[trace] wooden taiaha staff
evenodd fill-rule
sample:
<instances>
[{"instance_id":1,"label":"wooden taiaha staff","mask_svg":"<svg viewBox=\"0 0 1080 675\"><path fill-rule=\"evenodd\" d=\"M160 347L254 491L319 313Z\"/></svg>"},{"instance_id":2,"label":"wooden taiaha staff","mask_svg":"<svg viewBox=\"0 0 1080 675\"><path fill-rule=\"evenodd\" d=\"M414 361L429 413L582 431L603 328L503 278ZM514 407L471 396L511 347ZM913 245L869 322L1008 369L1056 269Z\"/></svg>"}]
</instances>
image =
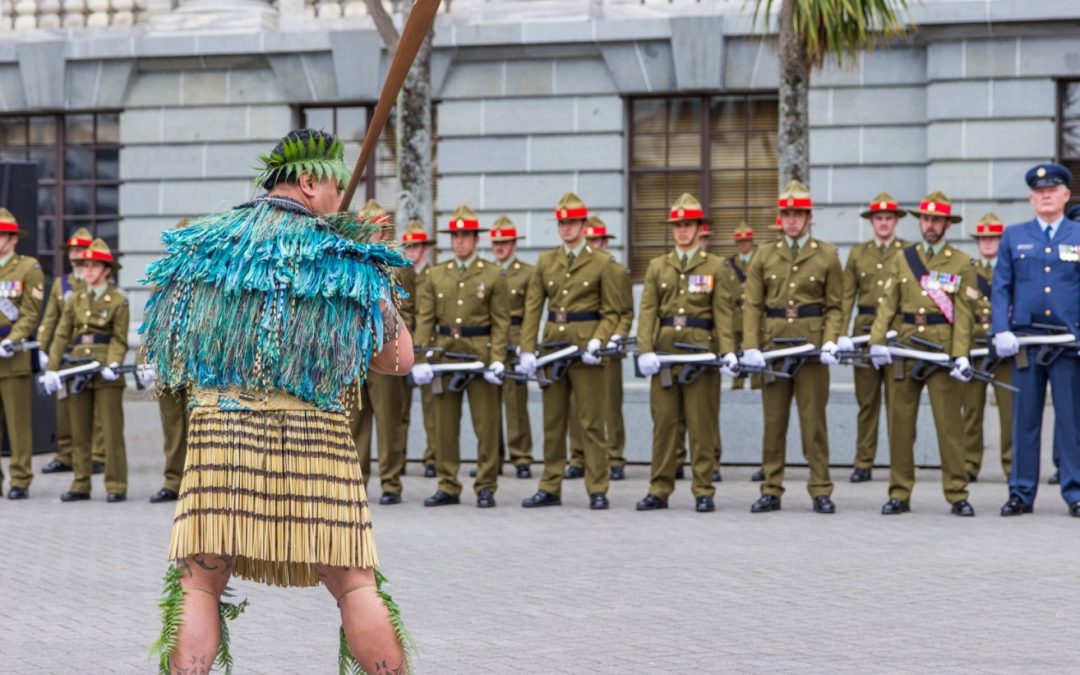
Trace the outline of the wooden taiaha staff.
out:
<instances>
[{"instance_id":1,"label":"wooden taiaha staff","mask_svg":"<svg viewBox=\"0 0 1080 675\"><path fill-rule=\"evenodd\" d=\"M366 132L361 152L339 205L339 212L345 212L350 205L364 170L375 147L406 77L424 40L428 34L434 21L441 0L417 0L410 11L371 120Z\"/></svg>"}]
</instances>

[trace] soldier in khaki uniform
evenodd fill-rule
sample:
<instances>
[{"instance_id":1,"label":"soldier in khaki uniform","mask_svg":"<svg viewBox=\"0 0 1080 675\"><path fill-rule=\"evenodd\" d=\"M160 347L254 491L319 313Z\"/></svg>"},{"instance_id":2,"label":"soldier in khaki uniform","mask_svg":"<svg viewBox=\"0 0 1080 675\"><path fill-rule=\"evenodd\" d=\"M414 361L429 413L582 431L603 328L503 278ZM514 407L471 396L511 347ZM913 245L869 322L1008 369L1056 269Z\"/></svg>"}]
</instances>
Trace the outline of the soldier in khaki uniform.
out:
<instances>
[{"instance_id":1,"label":"soldier in khaki uniform","mask_svg":"<svg viewBox=\"0 0 1080 675\"><path fill-rule=\"evenodd\" d=\"M91 232L85 228L78 228L66 241L63 246L72 267L72 272L57 277L52 283L41 324L38 329L37 338L41 345L41 354L47 361L47 354L66 301L75 293L81 291L85 285L81 278L82 252L94 241ZM56 399L56 436L58 449L56 457L42 467L42 473L48 474L72 471L72 452L70 423L66 397ZM101 441L100 424L96 422L92 455L93 473L101 473L104 469L104 447Z\"/></svg>"},{"instance_id":2,"label":"soldier in khaki uniform","mask_svg":"<svg viewBox=\"0 0 1080 675\"><path fill-rule=\"evenodd\" d=\"M16 352L10 349L12 343L24 340L32 340L39 319L44 292L44 276L37 259L14 252L20 237L27 235L7 208L0 208L0 412L4 426L0 426L0 435L6 426L11 454L9 468L11 475L8 499L26 499L29 495L29 486L32 481L32 449L31 405L33 392L31 382L31 351ZM0 467L0 487L2 487L3 471Z\"/></svg>"},{"instance_id":3,"label":"soldier in khaki uniform","mask_svg":"<svg viewBox=\"0 0 1080 675\"><path fill-rule=\"evenodd\" d=\"M797 181L791 181L781 193L778 204L782 223L783 239L758 251L752 260L747 279L744 313L744 349L741 361L745 366L766 366L761 350L774 348L773 338L804 338L821 349L821 363L807 362L793 379L779 379L762 387L764 416L763 467L765 474L761 497L752 505L752 513L780 510L786 452L786 438L792 397L796 398L804 456L810 465L810 479L807 486L817 513L835 513L835 506L830 497L833 487L829 474L829 455L826 409L829 392L829 365L837 363L835 341L840 334L843 289L842 270L835 246L811 237L812 200L808 189Z\"/></svg>"},{"instance_id":4,"label":"soldier in khaki uniform","mask_svg":"<svg viewBox=\"0 0 1080 675\"><path fill-rule=\"evenodd\" d=\"M129 312L128 301L114 283L120 265L106 243L98 238L83 252L85 289L74 295L65 306L49 353L52 381L59 384L55 370L69 347L71 359L92 359L106 366L81 393L72 394L65 385L63 391L67 393L73 444L74 475L71 488L60 496L64 502L89 499L91 488L91 445L95 418L100 418L105 447L105 485L108 503L126 501L127 481L127 465L122 401L125 381L116 370L124 360L128 348Z\"/></svg>"},{"instance_id":5,"label":"soldier in khaki uniform","mask_svg":"<svg viewBox=\"0 0 1080 675\"><path fill-rule=\"evenodd\" d=\"M382 494L379 501L381 505L399 504L401 500L402 486L401 476L405 465L405 440L401 423L405 397L405 386L402 377L370 371L367 376L350 417L350 428L361 462L364 481L370 476L371 458L371 446L373 427L377 428L377 451ZM394 225L390 216L376 200L370 199L360 213L382 227L371 238L372 243L389 242L395 238Z\"/></svg>"},{"instance_id":6,"label":"soldier in khaki uniform","mask_svg":"<svg viewBox=\"0 0 1080 675\"><path fill-rule=\"evenodd\" d=\"M734 233L734 240L736 252L725 261L734 278L738 285L738 293L735 297L735 311L733 321L733 328L737 345L741 350L743 338L743 307L745 300L745 287L750 264L755 254L754 235L753 229L745 223L741 223ZM743 389L748 378L734 378L731 384L732 389ZM754 377L751 381L751 388L759 389L761 385L760 378Z\"/></svg>"},{"instance_id":7,"label":"soldier in khaki uniform","mask_svg":"<svg viewBox=\"0 0 1080 675\"><path fill-rule=\"evenodd\" d=\"M510 304L510 325L508 333L508 349L515 350L520 343L525 304L525 294L533 266L519 260L516 255L517 241L524 237L517 233L514 224L507 216L503 215L496 220L490 233L493 254L508 285ZM512 382L504 385L502 392L506 422L505 443L519 479L532 478L531 470L533 446L528 409L528 388L524 382Z\"/></svg>"},{"instance_id":8,"label":"soldier in khaki uniform","mask_svg":"<svg viewBox=\"0 0 1080 675\"><path fill-rule=\"evenodd\" d=\"M542 342L569 341L584 351L580 361L572 364L565 377L545 388L543 394L544 426L544 471L537 493L522 502L524 508L560 505L562 483L567 457L566 441L569 416L576 416L584 432L585 468L585 485L592 509L605 509L610 506L606 494L609 485L608 462L602 407L591 403L604 400L605 377L598 352L614 335L624 311L623 291L625 281L608 253L590 247L584 238L589 210L577 195L569 192L560 199L555 212L562 245L541 254L529 283L523 327L519 371L532 374L536 368L537 338L545 304L548 309ZM582 404L572 408L571 395Z\"/></svg>"},{"instance_id":9,"label":"soldier in khaki uniform","mask_svg":"<svg viewBox=\"0 0 1080 675\"><path fill-rule=\"evenodd\" d=\"M909 213L919 218L923 242L905 248L891 260L884 288L884 299L879 303L871 334L871 356L877 368L893 362L886 345L886 333L899 317L898 341L917 348L909 339L915 336L941 345L955 361L953 370L934 369L923 382L909 376L915 364L908 360L893 367L899 371L891 387L889 499L881 511L888 516L910 511L910 499L915 479L914 448L920 399L924 386L929 392L941 458L943 490L955 516L974 516L974 511L968 500L968 483L965 472L961 413L964 381L970 380L968 360L973 326L972 302L977 296L970 256L947 244L946 233L950 225L961 221L944 194L934 191Z\"/></svg>"},{"instance_id":10,"label":"soldier in khaki uniform","mask_svg":"<svg viewBox=\"0 0 1080 675\"><path fill-rule=\"evenodd\" d=\"M976 238L980 257L972 260L978 297L974 302L974 325L972 337L972 345L982 340L987 340L991 322L991 290L994 271L1001 239L1004 232L1004 223L991 211L981 218L972 236ZM984 453L984 416L988 383L974 380L963 385L963 436L965 444L965 469L969 482L977 481ZM1006 476L1010 475L1012 460L1012 427L1013 407L1012 392L1003 388L994 388L998 411L1002 470ZM996 381L1012 384L1012 370L1008 362L999 362L993 372Z\"/></svg>"},{"instance_id":11,"label":"soldier in khaki uniform","mask_svg":"<svg viewBox=\"0 0 1080 675\"><path fill-rule=\"evenodd\" d=\"M658 374L662 367L656 352L678 353L675 342L694 344L725 355L728 370L737 365L732 320L734 301L721 279L729 274L722 259L699 248L697 234L705 218L701 204L689 194L683 194L671 208L668 221L672 227L675 250L652 260L647 268L642 295L638 331L638 367L643 375L650 376L650 405L653 423L653 440L649 494L635 505L638 511L667 508L669 495L674 491L676 472L675 456L679 421L684 419L690 439L692 466L692 491L697 512L715 511L712 474L716 466L716 453L719 443L720 373L712 370L700 374L694 382L682 386L677 380L679 368L671 368L672 384L666 388Z\"/></svg>"},{"instance_id":12,"label":"soldier in khaki uniform","mask_svg":"<svg viewBox=\"0 0 1080 675\"><path fill-rule=\"evenodd\" d=\"M623 357L606 359L603 365L606 381L603 410L611 480L623 480L625 476L625 460L624 456L626 437L622 407L623 399ZM633 301L632 284L627 266L617 262L612 255L612 262L618 269L624 282L621 294L621 310L620 319L614 334L605 347L614 348L630 330L633 320ZM584 474L584 436L578 418L570 417L570 435L571 457L563 478L581 478ZM590 216L586 228L586 240L589 246L595 249L608 251L610 242L616 236L607 230L605 222L596 216ZM577 407L577 399L572 399L572 406Z\"/></svg>"},{"instance_id":13,"label":"soldier in khaki uniform","mask_svg":"<svg viewBox=\"0 0 1080 675\"><path fill-rule=\"evenodd\" d=\"M436 461L439 483L436 493L424 501L425 507L460 503L461 484L457 477L460 467L460 425L463 397L467 391L472 420L477 440L477 474L474 486L478 508L488 508L496 506L494 497L500 466L499 439L502 422L500 389L507 351L507 338L510 321L510 297L506 280L497 264L479 258L476 251L481 229L476 213L463 204L451 216L448 229L455 258L432 269L431 283L424 286L419 296L415 345L435 346L449 352L472 354L489 365L482 378L473 379L462 393L445 390L435 397L437 434ZM419 384L429 384L434 376L428 363L420 362L413 367L413 378Z\"/></svg>"},{"instance_id":14,"label":"soldier in khaki uniform","mask_svg":"<svg viewBox=\"0 0 1080 675\"><path fill-rule=\"evenodd\" d=\"M417 221L412 221L403 234L402 240L405 255L412 263L411 267L401 268L397 271L398 281L407 294L400 309L402 318L406 326L411 333L415 332L417 298L423 285L430 282L431 268L429 257L429 251L434 248L435 241L429 237L423 225ZM425 432L425 449L422 456L425 477L432 478L436 476L435 459L435 444L436 436L434 404L430 385L415 387L420 390L423 424ZM411 415L412 399L412 388L407 387L403 403L402 436L407 441Z\"/></svg>"},{"instance_id":15,"label":"soldier in khaki uniform","mask_svg":"<svg viewBox=\"0 0 1080 675\"><path fill-rule=\"evenodd\" d=\"M854 314L855 320L852 335L859 336L869 331L883 295L884 284L888 276L889 262L908 243L894 236L898 220L907 214L888 193L882 192L876 196L861 216L870 221L874 237L867 243L854 247L849 254L844 271L843 331L847 332ZM886 409L889 409L889 375L873 368L856 368L854 372L855 395L858 407L856 451L851 482L871 481L873 464L877 453L878 431L883 389ZM837 343L842 351L854 351L854 346L850 337L842 334Z\"/></svg>"}]
</instances>

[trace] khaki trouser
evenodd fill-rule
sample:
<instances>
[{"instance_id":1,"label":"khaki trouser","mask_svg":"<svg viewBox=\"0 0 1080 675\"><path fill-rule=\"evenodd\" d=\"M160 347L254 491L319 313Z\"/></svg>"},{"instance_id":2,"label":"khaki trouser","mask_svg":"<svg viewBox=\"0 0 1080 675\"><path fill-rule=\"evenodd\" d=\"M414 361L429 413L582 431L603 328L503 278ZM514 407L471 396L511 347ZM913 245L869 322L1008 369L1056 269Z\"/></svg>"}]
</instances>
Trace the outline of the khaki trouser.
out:
<instances>
[{"instance_id":1,"label":"khaki trouser","mask_svg":"<svg viewBox=\"0 0 1080 675\"><path fill-rule=\"evenodd\" d=\"M401 438L401 412L404 396L401 377L369 371L361 392L358 410L354 408L350 415L350 428L360 461L365 486L371 473L371 445L373 424L377 429L377 448L381 488L384 493L402 494L401 474L404 466L404 443Z\"/></svg>"},{"instance_id":2,"label":"khaki trouser","mask_svg":"<svg viewBox=\"0 0 1080 675\"><path fill-rule=\"evenodd\" d=\"M719 373L714 370L702 374L691 384L684 386L677 383L666 389L661 386L659 376L652 376L650 386L650 406L653 423L653 436L650 484L649 492L665 501L674 490L676 469L676 445L683 439L679 434L680 421L684 418L687 422L685 431L689 433L692 464L692 492L695 498L715 495L715 489L712 483L712 472L716 466L716 449L719 445Z\"/></svg>"},{"instance_id":3,"label":"khaki trouser","mask_svg":"<svg viewBox=\"0 0 1080 675\"><path fill-rule=\"evenodd\" d=\"M783 480L786 458L786 441L792 398L795 399L799 417L803 454L809 465L810 477L807 488L811 496L831 495L833 486L829 473L829 450L826 420L826 408L829 392L829 367L819 363L806 363L793 379L777 378L772 384L763 384L762 391L764 422L762 463L765 479L761 489L762 494L783 495Z\"/></svg>"},{"instance_id":4,"label":"khaki trouser","mask_svg":"<svg viewBox=\"0 0 1080 675\"><path fill-rule=\"evenodd\" d=\"M937 369L923 382L913 380L908 376L913 366L908 361L905 366L905 379L892 382L892 407L890 437L890 475L889 496L906 502L910 500L915 481L914 448L920 399L924 387L928 389L940 453L942 484L946 500L951 503L968 498L968 485L965 473L961 415L962 383L950 377L947 370Z\"/></svg>"},{"instance_id":5,"label":"khaki trouser","mask_svg":"<svg viewBox=\"0 0 1080 675\"><path fill-rule=\"evenodd\" d=\"M528 412L528 386L507 379L502 388L502 396L505 409L506 429L505 446L509 453L510 461L516 466L530 466L533 460L533 444L531 434L531 428Z\"/></svg>"},{"instance_id":6,"label":"khaki trouser","mask_svg":"<svg viewBox=\"0 0 1080 675\"><path fill-rule=\"evenodd\" d=\"M984 416L989 383L973 380L963 385L963 429L965 468L967 473L977 477L980 471L984 452ZM1012 441L1013 393L1004 388L995 388L999 419L999 435L1002 470L1006 476L1010 475L1012 460ZM1012 378L1010 363L999 363L994 372L994 380L1011 384Z\"/></svg>"},{"instance_id":7,"label":"khaki trouser","mask_svg":"<svg viewBox=\"0 0 1080 675\"><path fill-rule=\"evenodd\" d=\"M0 417L4 418L0 424L0 439L6 427L11 451L10 464L11 481L10 486L14 488L27 488L33 480L32 461L33 444L31 418L32 392L31 375L0 378ZM0 483L3 479L3 472L0 466Z\"/></svg>"},{"instance_id":8,"label":"khaki trouser","mask_svg":"<svg viewBox=\"0 0 1080 675\"><path fill-rule=\"evenodd\" d=\"M105 489L108 494L127 494L127 464L124 431L123 398L124 386L89 386L79 394L69 395L67 399L71 424L74 476L70 492L91 493L91 487L93 430L96 418L100 421L105 452Z\"/></svg>"},{"instance_id":9,"label":"khaki trouser","mask_svg":"<svg viewBox=\"0 0 1080 675\"><path fill-rule=\"evenodd\" d=\"M603 368L578 362L572 365L564 378L549 385L543 392L544 444L544 472L538 488L560 497L564 470L567 462L567 435L570 419L576 420L581 425L584 451L585 486L588 494L606 493L609 485L608 466L608 452L603 423L604 407L602 401L597 400L602 394L606 382ZM576 403L571 406L572 397Z\"/></svg>"},{"instance_id":10,"label":"khaki trouser","mask_svg":"<svg viewBox=\"0 0 1080 675\"><path fill-rule=\"evenodd\" d=\"M185 389L178 393L162 393L158 400L163 429L165 466L164 471L164 488L179 493L186 458L188 418L188 400Z\"/></svg>"},{"instance_id":11,"label":"khaki trouser","mask_svg":"<svg viewBox=\"0 0 1080 675\"><path fill-rule=\"evenodd\" d=\"M436 426L438 442L436 449L436 469L439 480L438 489L452 496L459 496L462 491L462 483L457 479L461 464L460 449L461 418L464 397L467 393L471 418L477 441L477 473L473 490L478 494L485 489L495 492L501 463L499 452L499 440L501 425L500 391L497 387L478 377L470 382L464 392L451 392L445 385L442 394L434 396ZM450 378L446 377L444 385L448 384Z\"/></svg>"},{"instance_id":12,"label":"khaki trouser","mask_svg":"<svg viewBox=\"0 0 1080 675\"><path fill-rule=\"evenodd\" d=\"M420 390L423 424L425 432L425 448L422 459L424 466L435 465L435 451L437 436L437 432L435 420L435 408L432 391L430 385L423 385ZM407 403L411 408L411 393ZM407 426L406 428L406 439L407 437Z\"/></svg>"},{"instance_id":13,"label":"khaki trouser","mask_svg":"<svg viewBox=\"0 0 1080 675\"><path fill-rule=\"evenodd\" d=\"M687 428L685 410L680 408L678 424L676 431L675 462L676 468L685 465L687 460L687 445L686 441L687 433ZM714 453L716 466L713 468L718 470L720 465L722 453L722 442L721 435L717 432L716 439L716 447ZM717 402L717 418L719 415L719 408L720 392L723 378L718 376L715 381L716 396ZM734 378L733 379L740 380L745 378Z\"/></svg>"},{"instance_id":14,"label":"khaki trouser","mask_svg":"<svg viewBox=\"0 0 1080 675\"><path fill-rule=\"evenodd\" d=\"M873 466L877 451L882 395L883 390L886 409L886 424L889 429L890 391L892 379L891 368L854 368L855 397L858 405L856 447L854 465L855 469L869 469Z\"/></svg>"},{"instance_id":15,"label":"khaki trouser","mask_svg":"<svg viewBox=\"0 0 1080 675\"><path fill-rule=\"evenodd\" d=\"M626 466L624 457L626 437L623 413L623 382L622 359L609 358L604 360L602 367L604 371L605 387L603 398L603 418L608 460L610 466ZM579 468L584 466L584 437L580 423L575 417L570 422L571 465ZM576 400L572 405L577 406Z\"/></svg>"},{"instance_id":16,"label":"khaki trouser","mask_svg":"<svg viewBox=\"0 0 1080 675\"><path fill-rule=\"evenodd\" d=\"M67 407L67 398L56 397L56 437L58 449L55 459L68 466L73 466L71 429L70 414ZM94 424L92 451L91 455L93 462L105 463L105 449L100 420L95 419Z\"/></svg>"}]
</instances>

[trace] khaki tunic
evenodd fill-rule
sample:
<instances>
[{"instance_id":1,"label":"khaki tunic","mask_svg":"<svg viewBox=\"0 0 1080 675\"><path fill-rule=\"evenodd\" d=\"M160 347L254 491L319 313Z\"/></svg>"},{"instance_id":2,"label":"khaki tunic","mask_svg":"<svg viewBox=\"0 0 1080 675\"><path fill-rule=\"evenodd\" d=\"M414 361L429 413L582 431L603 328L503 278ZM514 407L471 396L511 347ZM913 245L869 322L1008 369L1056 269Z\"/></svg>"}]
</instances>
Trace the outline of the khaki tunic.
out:
<instances>
[{"instance_id":1,"label":"khaki tunic","mask_svg":"<svg viewBox=\"0 0 1080 675\"><path fill-rule=\"evenodd\" d=\"M569 341L583 350L594 337L606 344L625 318L625 280L607 252L586 245L571 264L563 246L546 251L540 255L527 289L521 346L522 352L536 352L541 321L550 314L596 312L600 319L568 322L546 321L543 332L543 342ZM585 487L589 494L606 493L609 484L607 446L604 428L605 374L602 366L589 366L579 361L572 365L563 379L545 388L543 394L544 416L544 472L538 488L559 497L567 458L567 435L569 415L575 415L583 431L585 458ZM571 394L581 405L571 406Z\"/></svg>"},{"instance_id":2,"label":"khaki tunic","mask_svg":"<svg viewBox=\"0 0 1080 675\"><path fill-rule=\"evenodd\" d=\"M978 478L981 468L985 445L984 438L984 415L989 384L973 380L963 384L963 436L965 444L965 472ZM981 260L973 259L972 265L976 275L976 288L979 298L973 301L974 321L973 348L983 345L978 342L989 339L991 308L989 293L994 271L993 267L983 266ZM1011 470L1012 458L1012 432L1013 394L1009 390L995 387L994 393L998 408L1000 456L1003 473L1008 476ZM1011 364L1001 361L993 371L994 380L1011 384L1012 378Z\"/></svg>"},{"instance_id":3,"label":"khaki tunic","mask_svg":"<svg viewBox=\"0 0 1080 675\"><path fill-rule=\"evenodd\" d=\"M804 338L816 346L835 341L841 331L843 287L842 270L835 246L810 237L795 256L784 240L762 247L751 262L746 287L746 302L744 306L744 348L774 349L774 338ZM786 438L792 398L796 399L804 455L810 467L810 478L806 487L812 497L831 494L833 485L829 475L829 453L826 408L829 392L829 371L826 365L807 361L794 379L779 379L762 387L764 418L763 451L764 482L761 489L763 494L782 495L786 452ZM794 311L807 306L819 307L820 316L792 317L766 317L766 311Z\"/></svg>"},{"instance_id":4,"label":"khaki tunic","mask_svg":"<svg viewBox=\"0 0 1080 675\"><path fill-rule=\"evenodd\" d=\"M472 354L485 363L506 362L510 318L508 285L497 264L477 257L465 271L461 271L456 260L440 264L432 270L430 283L423 286L419 292L415 344L423 346L435 345L447 351ZM457 477L460 467L460 422L464 392L468 392L470 412L477 439L478 466L474 489L477 494L485 489L495 492L500 465L499 444L501 421L500 389L479 377L471 382L463 393L447 390L435 397L437 435L436 464L439 480L439 489L453 496L461 494L462 486ZM456 330L470 327L490 328L490 335L472 336L443 335L438 329Z\"/></svg>"},{"instance_id":5,"label":"khaki tunic","mask_svg":"<svg viewBox=\"0 0 1080 675\"><path fill-rule=\"evenodd\" d=\"M68 408L71 422L74 475L71 492L90 493L91 453L95 417L100 421L105 453L105 488L109 494L127 494L127 467L122 399L126 382L123 376L110 383L99 376L95 377L88 388L79 394L68 396ZM73 294L65 305L49 350L50 368L58 368L65 352L70 350L70 357L75 360L92 359L104 365L115 363L123 364L128 347L127 339L130 322L130 312L127 297L111 282L99 298L88 287Z\"/></svg>"},{"instance_id":6,"label":"khaki tunic","mask_svg":"<svg viewBox=\"0 0 1080 675\"><path fill-rule=\"evenodd\" d=\"M12 357L0 359L0 415L3 419L0 435L6 427L11 451L11 488L27 488L33 480L32 463L33 442L31 420L32 415L31 352L16 352ZM33 257L14 254L0 269L0 281L3 285L2 300L7 311L0 313L0 339L9 339L13 342L33 338L40 315L44 291L44 279L40 264ZM0 467L0 483L3 479L3 471Z\"/></svg>"},{"instance_id":7,"label":"khaki tunic","mask_svg":"<svg viewBox=\"0 0 1080 675\"><path fill-rule=\"evenodd\" d=\"M844 271L843 330L847 330L854 315L855 323L850 335L859 336L868 332L883 296L890 260L909 244L901 239L896 239L883 250L873 240L855 247L850 252ZM869 469L873 466L877 452L880 413L883 395L888 411L890 378L886 372L871 368L855 368L854 375L855 394L858 408L855 463L855 469Z\"/></svg>"},{"instance_id":8,"label":"khaki tunic","mask_svg":"<svg viewBox=\"0 0 1080 675\"><path fill-rule=\"evenodd\" d=\"M942 317L942 312L922 286L902 253L892 258L884 286L885 292L872 327L871 345L885 345L885 333L895 324L899 333L898 340L908 346L918 348L910 339L915 336L939 344L953 358L969 355L973 331L972 302L977 296L970 256L948 245L930 259L923 243L913 248L928 271L959 275L959 282L954 289L945 289L954 307L954 322L930 324L932 317ZM947 501L952 503L968 497L961 422L963 383L951 378L946 369L935 369L925 381L916 381L909 376L915 363L894 360L892 371L898 378L892 384L892 406L890 437L890 478L889 497L909 502L915 479L914 450L918 410L923 386L929 390L941 458L943 488Z\"/></svg>"},{"instance_id":9,"label":"khaki tunic","mask_svg":"<svg viewBox=\"0 0 1080 675\"><path fill-rule=\"evenodd\" d=\"M714 353L725 354L736 350L732 319L735 309L735 299L732 295L731 271L722 258L700 250L683 268L675 252L654 258L647 267L641 300L637 346L640 353L656 352L679 353L674 343L679 342L705 347ZM662 386L660 375L652 376L650 384L650 405L654 429L652 451L650 493L666 501L674 489L677 465L676 456L679 421L684 420L689 434L692 472L692 492L695 497L713 496L712 473L716 466L716 452L719 445L719 374L714 368L700 374L694 382L684 386L677 382L678 368L672 368L673 385L667 389ZM683 319L713 322L711 328L678 324Z\"/></svg>"}]
</instances>

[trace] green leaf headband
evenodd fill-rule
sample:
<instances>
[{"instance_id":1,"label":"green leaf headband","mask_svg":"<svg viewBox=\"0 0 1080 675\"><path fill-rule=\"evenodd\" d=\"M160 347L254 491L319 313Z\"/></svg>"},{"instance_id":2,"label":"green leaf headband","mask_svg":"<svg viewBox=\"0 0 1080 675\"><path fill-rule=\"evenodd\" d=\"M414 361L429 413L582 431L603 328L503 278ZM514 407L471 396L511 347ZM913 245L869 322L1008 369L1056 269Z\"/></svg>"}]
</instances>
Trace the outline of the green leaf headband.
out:
<instances>
[{"instance_id":1,"label":"green leaf headband","mask_svg":"<svg viewBox=\"0 0 1080 675\"><path fill-rule=\"evenodd\" d=\"M334 137L328 148L326 144L328 134L320 133L312 133L306 142L297 135L290 134L281 141L282 153L274 151L266 155L261 155L257 158L261 163L261 170L253 182L259 186L279 182L283 179L298 179L302 171L312 174L319 180L332 176L338 184L348 183L350 172L344 162L344 142Z\"/></svg>"}]
</instances>

